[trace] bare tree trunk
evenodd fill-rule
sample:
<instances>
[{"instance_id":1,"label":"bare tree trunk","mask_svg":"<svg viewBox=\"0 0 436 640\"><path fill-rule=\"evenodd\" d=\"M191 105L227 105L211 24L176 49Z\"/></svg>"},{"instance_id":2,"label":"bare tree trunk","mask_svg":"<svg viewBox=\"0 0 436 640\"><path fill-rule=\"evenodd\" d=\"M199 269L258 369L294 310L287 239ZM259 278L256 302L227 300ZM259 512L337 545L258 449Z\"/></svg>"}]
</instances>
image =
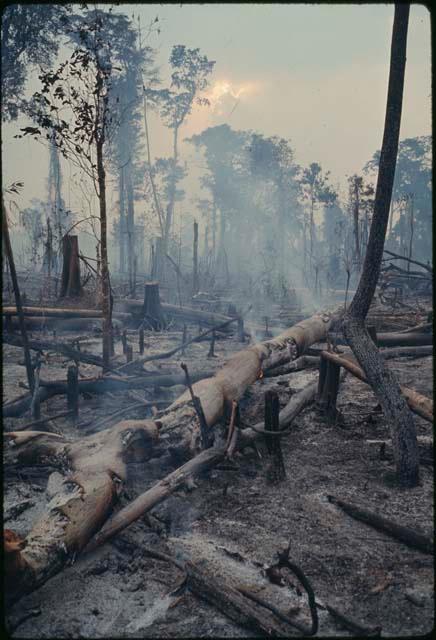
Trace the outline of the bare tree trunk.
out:
<instances>
[{"instance_id":1,"label":"bare tree trunk","mask_svg":"<svg viewBox=\"0 0 436 640\"><path fill-rule=\"evenodd\" d=\"M146 138L147 158L147 163L150 182L152 189L153 201L156 213L158 217L160 228L162 234L164 233L164 229L163 220L161 209L158 199L156 188L154 181L153 172L151 161L150 141L149 134L147 116L147 110L146 95L144 90L143 93L143 103L144 125L145 134Z\"/></svg>"},{"instance_id":2,"label":"bare tree trunk","mask_svg":"<svg viewBox=\"0 0 436 640\"><path fill-rule=\"evenodd\" d=\"M353 229L354 233L355 245L356 256L358 264L358 268L360 269L362 261L361 256L361 251L359 235L359 191L357 179L354 179L354 196L353 219L354 224Z\"/></svg>"},{"instance_id":3,"label":"bare tree trunk","mask_svg":"<svg viewBox=\"0 0 436 640\"><path fill-rule=\"evenodd\" d=\"M97 156L97 165L99 192L100 220L101 271L102 289L102 323L103 345L103 369L109 369L111 350L111 336L112 326L111 317L110 286L107 247L107 226L106 203L106 196L105 173L103 157L103 140L96 140Z\"/></svg>"},{"instance_id":4,"label":"bare tree trunk","mask_svg":"<svg viewBox=\"0 0 436 640\"><path fill-rule=\"evenodd\" d=\"M164 242L164 254L168 253L168 246L171 227L173 219L175 202L177 181L176 175L178 156L178 127L174 127L173 150L173 174L171 178L171 182L168 206L167 207L165 223Z\"/></svg>"},{"instance_id":5,"label":"bare tree trunk","mask_svg":"<svg viewBox=\"0 0 436 640\"><path fill-rule=\"evenodd\" d=\"M134 261L135 253L134 230L134 198L132 176L132 167L130 162L127 169L126 189L127 195L127 235L128 257L128 265L129 287L130 294L133 295L133 283Z\"/></svg>"},{"instance_id":6,"label":"bare tree trunk","mask_svg":"<svg viewBox=\"0 0 436 640\"><path fill-rule=\"evenodd\" d=\"M375 393L382 407L390 427L398 480L402 486L413 487L419 483L419 461L415 422L395 377L385 364L365 327L365 321L376 287L379 276L389 215L399 140L406 56L407 32L410 6L398 3L395 7L387 104L385 124L377 184L374 211L369 240L362 273L356 293L344 319L344 334Z\"/></svg>"},{"instance_id":7,"label":"bare tree trunk","mask_svg":"<svg viewBox=\"0 0 436 640\"><path fill-rule=\"evenodd\" d=\"M29 347L28 344L27 334L24 323L24 317L22 308L21 297L18 282L13 255L8 226L6 209L4 204L3 193L2 194L1 199L2 209L2 232L5 251L8 259L10 271L14 292L17 310L19 320L20 330L22 337L25 362L28 382L30 389L33 390L34 386L34 377Z\"/></svg>"},{"instance_id":8,"label":"bare tree trunk","mask_svg":"<svg viewBox=\"0 0 436 640\"><path fill-rule=\"evenodd\" d=\"M119 265L120 273L125 273L125 230L126 226L125 205L125 188L124 171L124 167L120 167L119 186L119 253Z\"/></svg>"},{"instance_id":9,"label":"bare tree trunk","mask_svg":"<svg viewBox=\"0 0 436 640\"><path fill-rule=\"evenodd\" d=\"M198 262L198 223L194 221L194 230L193 253L193 295L198 294L199 286Z\"/></svg>"}]
</instances>

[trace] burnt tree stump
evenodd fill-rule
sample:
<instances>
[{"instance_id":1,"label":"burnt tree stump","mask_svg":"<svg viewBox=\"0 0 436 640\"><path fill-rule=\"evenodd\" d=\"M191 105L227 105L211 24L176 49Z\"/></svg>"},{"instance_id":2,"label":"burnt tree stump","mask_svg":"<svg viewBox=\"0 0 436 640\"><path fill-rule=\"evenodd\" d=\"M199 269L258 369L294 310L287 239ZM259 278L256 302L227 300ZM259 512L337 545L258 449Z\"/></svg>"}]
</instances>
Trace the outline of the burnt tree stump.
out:
<instances>
[{"instance_id":1,"label":"burnt tree stump","mask_svg":"<svg viewBox=\"0 0 436 640\"><path fill-rule=\"evenodd\" d=\"M126 351L125 353L127 362L131 362L133 359L133 349L132 345L126 345Z\"/></svg>"},{"instance_id":2,"label":"burnt tree stump","mask_svg":"<svg viewBox=\"0 0 436 640\"><path fill-rule=\"evenodd\" d=\"M144 330L142 327L139 331L139 351L140 355L143 355L144 353Z\"/></svg>"},{"instance_id":3,"label":"burnt tree stump","mask_svg":"<svg viewBox=\"0 0 436 640\"><path fill-rule=\"evenodd\" d=\"M208 354L207 353L207 358L212 358L216 357L214 352L215 342L215 330L214 332L213 330L212 335L210 342L210 346Z\"/></svg>"},{"instance_id":4,"label":"burnt tree stump","mask_svg":"<svg viewBox=\"0 0 436 640\"><path fill-rule=\"evenodd\" d=\"M77 418L79 414L79 391L78 372L78 368L75 364L68 367L67 374L67 402L68 410L71 411L74 418Z\"/></svg>"},{"instance_id":5,"label":"burnt tree stump","mask_svg":"<svg viewBox=\"0 0 436 640\"><path fill-rule=\"evenodd\" d=\"M61 280L61 286L60 297L76 297L80 296L82 292L80 280L80 264L79 257L78 236L69 235L65 235L62 240L63 264Z\"/></svg>"},{"instance_id":6,"label":"burnt tree stump","mask_svg":"<svg viewBox=\"0 0 436 640\"><path fill-rule=\"evenodd\" d=\"M281 441L280 437L272 434L279 431L279 414L280 408L278 394L270 390L265 393L265 431L272 432L265 435L265 441L268 452L271 458L271 462L267 472L267 481L273 484L277 484L286 478L286 473L281 446Z\"/></svg>"},{"instance_id":7,"label":"burnt tree stump","mask_svg":"<svg viewBox=\"0 0 436 640\"><path fill-rule=\"evenodd\" d=\"M238 341L242 343L246 342L245 341L245 338L244 321L242 317L240 317L239 316L237 325L238 331Z\"/></svg>"},{"instance_id":8,"label":"burnt tree stump","mask_svg":"<svg viewBox=\"0 0 436 640\"><path fill-rule=\"evenodd\" d=\"M323 358L321 353L319 373L319 377L317 399L318 408L328 421L333 421L337 420L339 413L336 407L337 397L339 389L340 370L340 366L330 361Z\"/></svg>"},{"instance_id":9,"label":"burnt tree stump","mask_svg":"<svg viewBox=\"0 0 436 640\"><path fill-rule=\"evenodd\" d=\"M122 342L123 354L126 354L127 350L127 331L125 328L122 333L121 340Z\"/></svg>"},{"instance_id":10,"label":"burnt tree stump","mask_svg":"<svg viewBox=\"0 0 436 640\"><path fill-rule=\"evenodd\" d=\"M165 318L161 307L159 291L159 282L149 282L145 284L144 293L143 316L152 329L158 331L164 329L166 326Z\"/></svg>"}]
</instances>

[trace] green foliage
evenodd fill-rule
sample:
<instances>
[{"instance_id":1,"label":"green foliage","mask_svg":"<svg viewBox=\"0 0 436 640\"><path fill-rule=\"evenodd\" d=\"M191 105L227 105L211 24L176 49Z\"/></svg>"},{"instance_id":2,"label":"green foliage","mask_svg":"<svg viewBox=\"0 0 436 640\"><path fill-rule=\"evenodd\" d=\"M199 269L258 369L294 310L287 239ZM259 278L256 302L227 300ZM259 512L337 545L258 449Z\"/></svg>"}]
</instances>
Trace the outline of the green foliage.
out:
<instances>
[{"instance_id":1,"label":"green foliage","mask_svg":"<svg viewBox=\"0 0 436 640\"><path fill-rule=\"evenodd\" d=\"M2 91L2 120L13 120L17 118L22 106L25 84L29 70L34 65L48 65L52 64L57 54L61 36L65 33L71 11L71 4L20 4L16 3L5 6L2 17L2 40L1 45L2 67L1 81Z\"/></svg>"},{"instance_id":2,"label":"green foliage","mask_svg":"<svg viewBox=\"0 0 436 640\"><path fill-rule=\"evenodd\" d=\"M175 45L172 50L169 61L172 69L170 88L156 90L151 88L145 89L147 98L154 107L158 109L165 124L168 128L178 129L183 123L186 117L191 113L194 102L201 105L208 105L209 101L205 98L201 98L198 94L205 89L208 83L208 78L216 62L209 61L207 57L201 54L199 49L189 49L182 45Z\"/></svg>"},{"instance_id":3,"label":"green foliage","mask_svg":"<svg viewBox=\"0 0 436 640\"><path fill-rule=\"evenodd\" d=\"M393 226L392 233L387 239L387 244L394 250L399 250L401 242L405 241L405 230L409 225L409 221L405 219L410 215L410 207L404 204L413 200L414 229L413 242L413 255L422 260L431 259L432 253L432 136L421 136L400 141L399 146L393 192L393 199L395 203L395 208L399 213L399 218ZM373 176L377 173L380 155L379 150L367 164L364 169L367 174Z\"/></svg>"}]
</instances>

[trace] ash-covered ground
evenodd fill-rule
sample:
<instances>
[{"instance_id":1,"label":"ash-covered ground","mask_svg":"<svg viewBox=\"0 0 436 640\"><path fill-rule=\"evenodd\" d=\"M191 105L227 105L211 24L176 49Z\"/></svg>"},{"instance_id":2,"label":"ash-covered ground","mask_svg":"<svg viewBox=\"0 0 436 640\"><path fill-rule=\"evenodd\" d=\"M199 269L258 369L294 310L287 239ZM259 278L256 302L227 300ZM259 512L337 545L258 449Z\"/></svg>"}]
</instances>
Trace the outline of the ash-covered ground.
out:
<instances>
[{"instance_id":1,"label":"ash-covered ground","mask_svg":"<svg viewBox=\"0 0 436 640\"><path fill-rule=\"evenodd\" d=\"M371 388L347 374L337 400L343 419L334 425L326 422L314 406L305 409L282 442L287 478L277 486L267 483L269 459L263 446L258 447L262 457L249 449L196 480L197 488L177 492L119 535L93 553L77 558L76 562L5 612L12 637L28 638L161 637L258 637L255 633L230 621L225 615L190 592L172 594L184 576L171 564L149 557L146 546L172 553L180 560L188 559L233 585L244 586L301 622L309 622L307 602L294 576L284 587L270 583L263 568L276 560L276 552L290 544L290 558L301 567L310 580L320 606L330 605L365 628L381 627L383 636L423 635L432 631L434 616L434 557L412 549L354 519L327 501L328 494L359 505L433 537L433 465L421 466L421 486L411 490L400 489L394 481L394 464L380 459L380 441L390 442L389 431ZM55 490L61 476L23 468L17 472L8 469L4 479L4 525L25 536ZM316 369L260 380L249 388L240 404L243 421L252 425L263 419L264 392L273 388L279 393L281 405L318 375ZM75 426L65 417L43 427L76 438L89 434L103 417L135 402L125 394L116 393L81 398L80 422ZM148 370L179 372L182 358L194 370L217 370L229 355L242 347L236 337L216 340L216 358L207 360L208 342L190 345L185 356L153 363ZM432 397L432 357L416 359L401 358L388 362L403 384ZM129 466L129 481L120 503L126 503L173 469L165 457ZM4 402L23 393L17 383L26 381L20 348L3 346L3 386ZM323 608L319 608L319 636L353 636ZM180 341L180 331L145 335L150 353L169 349ZM65 377L66 358L53 354L42 366L42 378ZM184 387L143 391L143 398L172 401ZM66 410L66 397L56 396L43 405L44 416ZM432 443L432 426L416 417L419 443ZM26 418L4 420L6 431L30 421ZM101 339L89 336L85 349L99 351ZM81 374L90 375L98 369L80 364ZM140 407L127 417L144 417L147 411ZM16 516L13 507L23 504L25 510ZM290 626L289 635L302 635ZM103 429L118 421L115 416Z\"/></svg>"}]
</instances>

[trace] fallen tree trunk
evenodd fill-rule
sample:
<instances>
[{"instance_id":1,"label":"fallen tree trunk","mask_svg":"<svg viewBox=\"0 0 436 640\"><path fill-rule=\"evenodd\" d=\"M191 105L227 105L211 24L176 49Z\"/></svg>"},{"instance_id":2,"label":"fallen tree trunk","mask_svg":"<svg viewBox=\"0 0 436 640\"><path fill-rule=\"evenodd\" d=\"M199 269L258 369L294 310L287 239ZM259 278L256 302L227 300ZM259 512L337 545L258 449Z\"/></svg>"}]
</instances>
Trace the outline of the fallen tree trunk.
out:
<instances>
[{"instance_id":1,"label":"fallen tree trunk","mask_svg":"<svg viewBox=\"0 0 436 640\"><path fill-rule=\"evenodd\" d=\"M13 570L9 571L6 595L10 603L41 585L84 548L90 538L103 524L110 512L125 478L127 463L147 460L158 437L158 428L153 422L141 420L126 420L109 429L71 443L56 434L31 431L5 434L6 446L5 451L7 461L22 465L29 465L40 462L54 466L66 474L61 489L48 504L46 513L36 522L15 556Z\"/></svg>"},{"instance_id":2,"label":"fallen tree trunk","mask_svg":"<svg viewBox=\"0 0 436 640\"><path fill-rule=\"evenodd\" d=\"M102 318L102 311L98 309L63 308L57 308L30 306L23 307L23 312L25 316L42 317L46 318L50 317L57 318ZM7 316L17 316L17 309L13 306L7 306L2 308L2 315ZM122 312L113 312L112 317L123 320L127 320L132 316L128 313Z\"/></svg>"},{"instance_id":3,"label":"fallen tree trunk","mask_svg":"<svg viewBox=\"0 0 436 640\"><path fill-rule=\"evenodd\" d=\"M199 398L209 427L213 425L223 416L226 411L231 412L232 400L239 401L248 386L263 376L263 372L293 360L303 354L308 347L325 338L334 317L330 314L317 314L291 328L275 338L251 346L233 356L212 378L198 382L193 386L194 395ZM175 439L181 456L191 457L198 452L200 445L200 435L197 418L188 391L171 405L159 418L166 432L170 432L170 440Z\"/></svg>"},{"instance_id":4,"label":"fallen tree trunk","mask_svg":"<svg viewBox=\"0 0 436 640\"><path fill-rule=\"evenodd\" d=\"M226 457L227 451L226 447L213 447L202 452L174 471L138 497L108 520L100 531L91 542L85 551L91 551L127 527L144 514L188 482L193 479L201 473L214 467ZM296 394L295 394L279 414L279 426L281 431L290 425L303 409L314 401L317 391L318 383L314 382ZM252 445L254 441L264 434L263 422L241 430L235 448L241 450L245 447ZM164 432L166 428L162 427L159 431Z\"/></svg>"},{"instance_id":5,"label":"fallen tree trunk","mask_svg":"<svg viewBox=\"0 0 436 640\"><path fill-rule=\"evenodd\" d=\"M427 346L433 344L433 335L428 333L415 333L411 332L403 333L397 332L399 333L377 333L377 340L376 342L378 347L388 347L411 346ZM329 337L335 344L342 345L348 345L348 341L339 334L330 334Z\"/></svg>"},{"instance_id":6,"label":"fallen tree trunk","mask_svg":"<svg viewBox=\"0 0 436 640\"><path fill-rule=\"evenodd\" d=\"M230 320L230 317L221 314L204 311L192 308L179 306L161 302L160 306L163 313L167 316L177 318L184 321L209 325L213 326ZM142 315L144 304L144 302L139 300L118 300L118 302L125 310L142 319Z\"/></svg>"},{"instance_id":7,"label":"fallen tree trunk","mask_svg":"<svg viewBox=\"0 0 436 640\"><path fill-rule=\"evenodd\" d=\"M31 464L41 459L68 470L61 493L57 494L49 504L47 513L35 525L26 539L26 549L20 552L20 561L15 577L8 588L8 597L15 599L37 587L61 569L74 554L81 551L107 518L117 492L125 477L125 459L138 461L150 454L150 444L157 440L158 429L169 431L173 437L175 427L188 429L190 444L195 430L195 412L189 405L189 395L183 394L179 400L157 420L127 421L72 444L66 444L62 437L40 432L5 433L8 444L13 443L8 452L18 464ZM326 333L332 321L332 316L326 314L314 316L290 329L277 338L250 347L231 358L219 373L209 380L194 384L194 394L201 398L203 408L210 427L222 416L227 402L240 397L250 383L258 378L262 370L295 358L314 342L320 340ZM217 464L227 454L224 446L206 450L175 471L120 511L104 530L117 531L127 526L146 510L163 500L194 475ZM139 453L136 453L135 440L138 440ZM191 453L196 449L187 447Z\"/></svg>"},{"instance_id":8,"label":"fallen tree trunk","mask_svg":"<svg viewBox=\"0 0 436 640\"><path fill-rule=\"evenodd\" d=\"M287 374L298 371L315 366L319 364L319 356L304 355L300 357L296 360L286 365L279 367L274 368L264 373L264 377L274 377Z\"/></svg>"},{"instance_id":9,"label":"fallen tree trunk","mask_svg":"<svg viewBox=\"0 0 436 640\"><path fill-rule=\"evenodd\" d=\"M45 340L28 340L29 347L31 350L42 351L53 351L64 355L74 360L101 367L103 366L103 361L101 357L96 355L77 350L70 346L61 342ZM22 340L18 335L3 334L3 342L7 344L19 347L22 346Z\"/></svg>"},{"instance_id":10,"label":"fallen tree trunk","mask_svg":"<svg viewBox=\"0 0 436 640\"><path fill-rule=\"evenodd\" d=\"M412 411L426 420L433 423L433 401L412 389L402 386L400 386L401 391L406 399L407 403ZM341 357L333 353L324 351L321 355L324 358L346 369L356 377L369 385L368 381L364 372L357 363L352 361L350 356L343 356Z\"/></svg>"},{"instance_id":11,"label":"fallen tree trunk","mask_svg":"<svg viewBox=\"0 0 436 640\"><path fill-rule=\"evenodd\" d=\"M82 317L64 319L55 317L45 317L24 316L25 327L34 330L42 330L46 329L55 330L58 332L75 331L92 331L96 328L101 330L102 324L102 317L80 318ZM121 328L125 321L115 318L111 321L113 326L117 326ZM17 317L10 317L13 331L18 328Z\"/></svg>"},{"instance_id":12,"label":"fallen tree trunk","mask_svg":"<svg viewBox=\"0 0 436 640\"><path fill-rule=\"evenodd\" d=\"M433 355L433 346L428 346L406 347L391 348L384 350L380 351L380 355L385 359L393 359L399 357L406 357L419 358Z\"/></svg>"},{"instance_id":13,"label":"fallen tree trunk","mask_svg":"<svg viewBox=\"0 0 436 640\"><path fill-rule=\"evenodd\" d=\"M432 539L407 527L398 524L386 518L350 503L347 503L333 496L327 496L329 502L339 507L350 516L367 524L386 534L399 540L408 546L419 550L426 554L434 554L434 544Z\"/></svg>"}]
</instances>

